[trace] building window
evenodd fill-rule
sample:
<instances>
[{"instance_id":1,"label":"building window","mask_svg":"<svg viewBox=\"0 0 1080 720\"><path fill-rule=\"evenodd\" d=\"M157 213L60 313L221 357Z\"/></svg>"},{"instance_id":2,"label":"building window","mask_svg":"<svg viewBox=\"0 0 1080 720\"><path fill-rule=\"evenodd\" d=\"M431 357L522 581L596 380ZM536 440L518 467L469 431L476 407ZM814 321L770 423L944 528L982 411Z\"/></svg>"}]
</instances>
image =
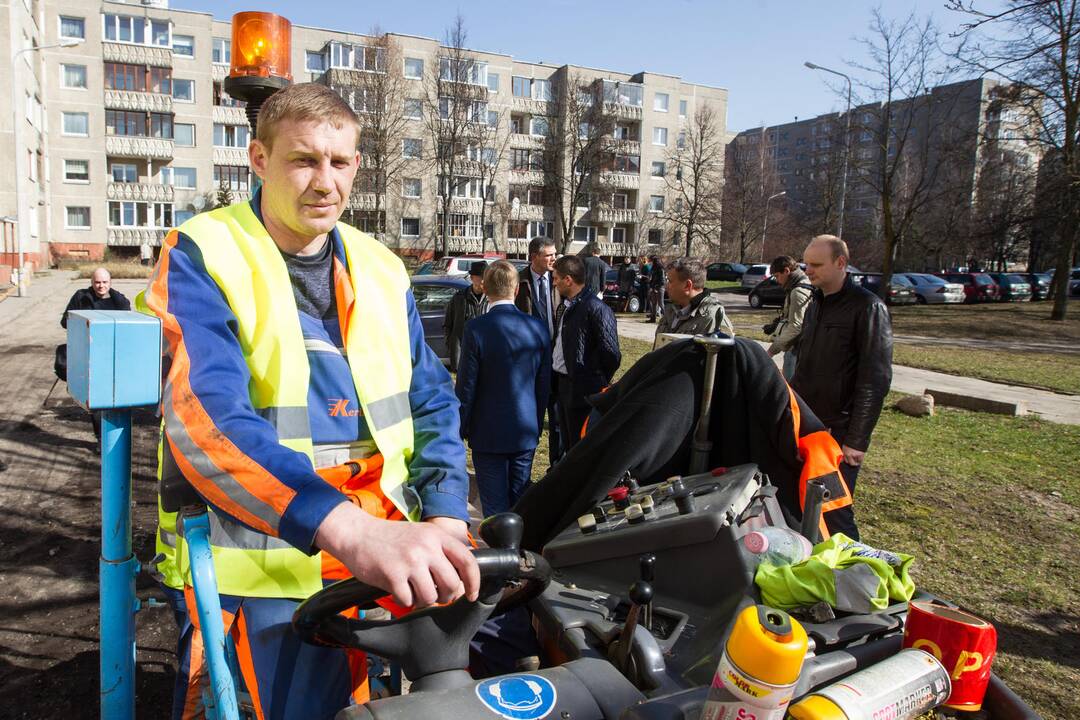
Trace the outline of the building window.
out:
<instances>
[{"instance_id":1,"label":"building window","mask_svg":"<svg viewBox=\"0 0 1080 720\"><path fill-rule=\"evenodd\" d=\"M532 81L528 78L513 76L512 79L512 93L514 97L522 97L527 98L531 97L531 85Z\"/></svg>"},{"instance_id":2,"label":"building window","mask_svg":"<svg viewBox=\"0 0 1080 720\"><path fill-rule=\"evenodd\" d=\"M59 16L59 36L62 38L85 39L85 19L81 17L63 16Z\"/></svg>"},{"instance_id":3,"label":"building window","mask_svg":"<svg viewBox=\"0 0 1080 720\"><path fill-rule=\"evenodd\" d=\"M587 242L585 243L595 242L596 238L596 228L593 226L579 226L574 226L573 235L574 242Z\"/></svg>"},{"instance_id":4,"label":"building window","mask_svg":"<svg viewBox=\"0 0 1080 720\"><path fill-rule=\"evenodd\" d=\"M420 222L419 218L403 218L401 220L401 235L404 237L419 237L420 233Z\"/></svg>"},{"instance_id":5,"label":"building window","mask_svg":"<svg viewBox=\"0 0 1080 720\"><path fill-rule=\"evenodd\" d=\"M112 200L109 204L109 225L117 227L146 227L169 228L173 226L173 203L120 202Z\"/></svg>"},{"instance_id":6,"label":"building window","mask_svg":"<svg viewBox=\"0 0 1080 720\"><path fill-rule=\"evenodd\" d=\"M489 110L487 113L487 125L492 128L497 128L499 123L499 115L498 111Z\"/></svg>"},{"instance_id":7,"label":"building window","mask_svg":"<svg viewBox=\"0 0 1080 720\"><path fill-rule=\"evenodd\" d=\"M488 90L491 92L499 92L499 74L490 72L488 74L487 82Z\"/></svg>"},{"instance_id":8,"label":"building window","mask_svg":"<svg viewBox=\"0 0 1080 720\"><path fill-rule=\"evenodd\" d=\"M653 145L667 146L668 134L667 128L659 127L655 127L653 130Z\"/></svg>"},{"instance_id":9,"label":"building window","mask_svg":"<svg viewBox=\"0 0 1080 720\"><path fill-rule=\"evenodd\" d=\"M90 207L82 206L67 206L65 209L65 229L90 229Z\"/></svg>"},{"instance_id":10,"label":"building window","mask_svg":"<svg viewBox=\"0 0 1080 720\"><path fill-rule=\"evenodd\" d=\"M414 79L419 80L423 78L424 63L423 59L415 58L404 58L404 76L408 79Z\"/></svg>"},{"instance_id":11,"label":"building window","mask_svg":"<svg viewBox=\"0 0 1080 720\"><path fill-rule=\"evenodd\" d=\"M548 120L541 116L533 116L530 121L530 135L547 137L550 131Z\"/></svg>"},{"instance_id":12,"label":"building window","mask_svg":"<svg viewBox=\"0 0 1080 720\"><path fill-rule=\"evenodd\" d=\"M85 65L61 64L61 86L65 88L74 89L87 89L87 69Z\"/></svg>"},{"instance_id":13,"label":"building window","mask_svg":"<svg viewBox=\"0 0 1080 720\"><path fill-rule=\"evenodd\" d=\"M242 108L246 107L246 102L238 100L234 98L224 91L223 82L219 81L215 81L212 86L213 88L213 103L215 106L230 107L237 107Z\"/></svg>"},{"instance_id":14,"label":"building window","mask_svg":"<svg viewBox=\"0 0 1080 720\"><path fill-rule=\"evenodd\" d=\"M408 119L418 120L422 119L423 113L423 104L421 99L407 98L404 101L404 116Z\"/></svg>"},{"instance_id":15,"label":"building window","mask_svg":"<svg viewBox=\"0 0 1080 720\"><path fill-rule=\"evenodd\" d=\"M651 176L654 177L663 178L666 174L666 164L662 161L653 161L651 165Z\"/></svg>"},{"instance_id":16,"label":"building window","mask_svg":"<svg viewBox=\"0 0 1080 720\"><path fill-rule=\"evenodd\" d=\"M163 47L167 47L171 46L171 23L166 20L151 20L150 23L152 40L152 44Z\"/></svg>"},{"instance_id":17,"label":"building window","mask_svg":"<svg viewBox=\"0 0 1080 720\"><path fill-rule=\"evenodd\" d=\"M422 180L418 178L402 178L402 196L409 198L418 198L421 196L422 188Z\"/></svg>"},{"instance_id":18,"label":"building window","mask_svg":"<svg viewBox=\"0 0 1080 720\"><path fill-rule=\"evenodd\" d=\"M453 60L452 58L440 58L440 79L446 81L470 84L474 85L487 86L488 63L468 58Z\"/></svg>"},{"instance_id":19,"label":"building window","mask_svg":"<svg viewBox=\"0 0 1080 720\"><path fill-rule=\"evenodd\" d=\"M214 146L219 147L247 148L249 143L249 129L247 126L235 125L214 124Z\"/></svg>"},{"instance_id":20,"label":"building window","mask_svg":"<svg viewBox=\"0 0 1080 720\"><path fill-rule=\"evenodd\" d=\"M183 102L195 102L194 91L194 81L189 79L174 79L172 81L172 96L175 100Z\"/></svg>"},{"instance_id":21,"label":"building window","mask_svg":"<svg viewBox=\"0 0 1080 720\"><path fill-rule=\"evenodd\" d=\"M113 182L124 183L134 183L138 182L138 173L137 166L132 163L117 163L115 162L110 164L110 174Z\"/></svg>"},{"instance_id":22,"label":"building window","mask_svg":"<svg viewBox=\"0 0 1080 720\"><path fill-rule=\"evenodd\" d=\"M322 52L306 51L305 60L305 67L307 71L319 73L324 72L326 68L326 57Z\"/></svg>"},{"instance_id":23,"label":"building window","mask_svg":"<svg viewBox=\"0 0 1080 720\"><path fill-rule=\"evenodd\" d=\"M385 72L385 49L381 48L350 44L333 41L329 44L330 54L329 52L330 67L375 72Z\"/></svg>"},{"instance_id":24,"label":"building window","mask_svg":"<svg viewBox=\"0 0 1080 720\"><path fill-rule=\"evenodd\" d=\"M68 159L64 159L64 181L74 183L89 183L89 160Z\"/></svg>"},{"instance_id":25,"label":"building window","mask_svg":"<svg viewBox=\"0 0 1080 720\"><path fill-rule=\"evenodd\" d=\"M194 58L195 54L195 40L193 36L185 35L173 35L172 47L174 55Z\"/></svg>"},{"instance_id":26,"label":"building window","mask_svg":"<svg viewBox=\"0 0 1080 720\"><path fill-rule=\"evenodd\" d=\"M178 167L161 167L161 184L184 189L195 189L197 185L197 173L196 168Z\"/></svg>"},{"instance_id":27,"label":"building window","mask_svg":"<svg viewBox=\"0 0 1080 720\"><path fill-rule=\"evenodd\" d=\"M638 174L640 171L640 157L636 155L628 155L618 154L613 157L612 167L613 171L620 173Z\"/></svg>"},{"instance_id":28,"label":"building window","mask_svg":"<svg viewBox=\"0 0 1080 720\"><path fill-rule=\"evenodd\" d=\"M677 149L685 149L686 143L686 135L685 131L680 131L677 137Z\"/></svg>"},{"instance_id":29,"label":"building window","mask_svg":"<svg viewBox=\"0 0 1080 720\"><path fill-rule=\"evenodd\" d=\"M654 111L661 112L668 112L669 108L669 95L665 93L654 93Z\"/></svg>"},{"instance_id":30,"label":"building window","mask_svg":"<svg viewBox=\"0 0 1080 720\"><path fill-rule=\"evenodd\" d=\"M106 89L137 91L141 92L146 90L146 67L141 65L135 65L115 63L104 63L104 85Z\"/></svg>"},{"instance_id":31,"label":"building window","mask_svg":"<svg viewBox=\"0 0 1080 720\"><path fill-rule=\"evenodd\" d=\"M174 126L174 141L177 147L196 147L195 130L195 124L177 123Z\"/></svg>"},{"instance_id":32,"label":"building window","mask_svg":"<svg viewBox=\"0 0 1080 720\"><path fill-rule=\"evenodd\" d=\"M106 124L106 134L111 135L149 137L173 139L172 114L154 113L147 114L139 112L106 110L105 114Z\"/></svg>"},{"instance_id":33,"label":"building window","mask_svg":"<svg viewBox=\"0 0 1080 720\"><path fill-rule=\"evenodd\" d=\"M688 110L688 101L682 98L679 102L679 118L686 118Z\"/></svg>"},{"instance_id":34,"label":"building window","mask_svg":"<svg viewBox=\"0 0 1080 720\"><path fill-rule=\"evenodd\" d=\"M235 191L248 191L250 187L250 169L246 166L237 166L215 165L213 171L214 184L218 189L224 186Z\"/></svg>"},{"instance_id":35,"label":"building window","mask_svg":"<svg viewBox=\"0 0 1080 720\"><path fill-rule=\"evenodd\" d=\"M172 93L172 86L171 69L165 68L151 67L149 70L149 84L147 88L150 92L158 93L168 95Z\"/></svg>"},{"instance_id":36,"label":"building window","mask_svg":"<svg viewBox=\"0 0 1080 720\"><path fill-rule=\"evenodd\" d=\"M602 84L604 102L635 107L642 107L643 103L644 88L640 84L618 81L604 80Z\"/></svg>"},{"instance_id":37,"label":"building window","mask_svg":"<svg viewBox=\"0 0 1080 720\"><path fill-rule=\"evenodd\" d=\"M664 196L658 195L651 195L649 199L649 212L663 212L664 208Z\"/></svg>"},{"instance_id":38,"label":"building window","mask_svg":"<svg viewBox=\"0 0 1080 720\"><path fill-rule=\"evenodd\" d=\"M532 82L533 99L543 101L552 101L552 96L551 81L546 79L534 79Z\"/></svg>"},{"instance_id":39,"label":"building window","mask_svg":"<svg viewBox=\"0 0 1080 720\"><path fill-rule=\"evenodd\" d=\"M103 18L104 28L104 38L109 41L145 44L145 18L110 14L105 14Z\"/></svg>"},{"instance_id":40,"label":"building window","mask_svg":"<svg viewBox=\"0 0 1080 720\"><path fill-rule=\"evenodd\" d=\"M614 227L611 231L611 241L615 243L625 243L625 235L626 231L625 228L619 227Z\"/></svg>"},{"instance_id":41,"label":"building window","mask_svg":"<svg viewBox=\"0 0 1080 720\"><path fill-rule=\"evenodd\" d=\"M218 64L231 64L231 39L225 38L213 38L212 45L212 62Z\"/></svg>"},{"instance_id":42,"label":"building window","mask_svg":"<svg viewBox=\"0 0 1080 720\"><path fill-rule=\"evenodd\" d=\"M89 117L87 112L62 112L62 135L87 137L89 134Z\"/></svg>"},{"instance_id":43,"label":"building window","mask_svg":"<svg viewBox=\"0 0 1080 720\"><path fill-rule=\"evenodd\" d=\"M422 140L413 138L405 138L402 142L402 156L405 158L417 159L421 157L422 151Z\"/></svg>"},{"instance_id":44,"label":"building window","mask_svg":"<svg viewBox=\"0 0 1080 720\"><path fill-rule=\"evenodd\" d=\"M648 240L648 244L655 245L661 244L662 240L662 231L659 229L650 229L647 236Z\"/></svg>"}]
</instances>

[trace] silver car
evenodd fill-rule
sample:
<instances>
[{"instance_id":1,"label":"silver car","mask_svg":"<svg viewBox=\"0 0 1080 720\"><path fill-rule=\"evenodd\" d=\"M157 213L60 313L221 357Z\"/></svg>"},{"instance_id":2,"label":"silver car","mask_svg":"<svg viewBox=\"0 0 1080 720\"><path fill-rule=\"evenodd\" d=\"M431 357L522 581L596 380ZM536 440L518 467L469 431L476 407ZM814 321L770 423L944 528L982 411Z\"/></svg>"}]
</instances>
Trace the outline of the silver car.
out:
<instances>
[{"instance_id":1,"label":"silver car","mask_svg":"<svg viewBox=\"0 0 1080 720\"><path fill-rule=\"evenodd\" d=\"M751 290L758 285L758 283L771 276L769 264L753 264L748 267L742 276L741 281L741 288L745 290Z\"/></svg>"},{"instance_id":2,"label":"silver car","mask_svg":"<svg viewBox=\"0 0 1080 720\"><path fill-rule=\"evenodd\" d=\"M951 283L937 276L923 273L904 273L903 276L911 282L919 305L921 304L963 303L965 297L963 284Z\"/></svg>"}]
</instances>

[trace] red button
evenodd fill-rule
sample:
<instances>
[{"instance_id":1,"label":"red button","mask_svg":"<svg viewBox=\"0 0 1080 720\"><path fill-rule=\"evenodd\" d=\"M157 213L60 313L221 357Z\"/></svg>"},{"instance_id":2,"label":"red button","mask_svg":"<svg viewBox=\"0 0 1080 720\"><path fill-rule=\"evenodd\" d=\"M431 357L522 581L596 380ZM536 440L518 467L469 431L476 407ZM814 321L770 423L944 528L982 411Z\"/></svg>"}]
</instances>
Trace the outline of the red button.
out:
<instances>
[{"instance_id":1,"label":"red button","mask_svg":"<svg viewBox=\"0 0 1080 720\"><path fill-rule=\"evenodd\" d=\"M614 501L620 501L627 498L629 491L628 487L622 486L614 488L607 493L608 498Z\"/></svg>"}]
</instances>

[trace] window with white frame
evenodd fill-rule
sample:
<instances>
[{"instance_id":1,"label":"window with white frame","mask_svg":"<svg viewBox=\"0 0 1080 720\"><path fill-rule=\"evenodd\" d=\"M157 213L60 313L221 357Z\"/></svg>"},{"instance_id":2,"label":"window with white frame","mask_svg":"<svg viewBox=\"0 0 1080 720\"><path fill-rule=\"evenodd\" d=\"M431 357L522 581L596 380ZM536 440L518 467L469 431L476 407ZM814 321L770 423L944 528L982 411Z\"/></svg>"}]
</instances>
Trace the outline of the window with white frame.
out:
<instances>
[{"instance_id":1,"label":"window with white frame","mask_svg":"<svg viewBox=\"0 0 1080 720\"><path fill-rule=\"evenodd\" d=\"M653 161L651 164L651 177L663 178L666 174L666 163L662 161Z\"/></svg>"},{"instance_id":2,"label":"window with white frame","mask_svg":"<svg viewBox=\"0 0 1080 720\"><path fill-rule=\"evenodd\" d=\"M543 237L553 237L553 222L535 221L530 221L528 228L528 238Z\"/></svg>"},{"instance_id":3,"label":"window with white frame","mask_svg":"<svg viewBox=\"0 0 1080 720\"><path fill-rule=\"evenodd\" d=\"M103 21L104 39L108 41L138 44L148 44L163 47L171 47L171 23L167 20L159 20L150 18L115 14L103 14Z\"/></svg>"},{"instance_id":4,"label":"window with white frame","mask_svg":"<svg viewBox=\"0 0 1080 720\"><path fill-rule=\"evenodd\" d=\"M89 183L89 161L84 159L64 159L64 182L73 183Z\"/></svg>"},{"instance_id":5,"label":"window with white frame","mask_svg":"<svg viewBox=\"0 0 1080 720\"><path fill-rule=\"evenodd\" d=\"M319 51L306 51L305 56L305 69L309 72L313 72L320 73L326 71L326 58L323 52Z\"/></svg>"},{"instance_id":6,"label":"window with white frame","mask_svg":"<svg viewBox=\"0 0 1080 720\"><path fill-rule=\"evenodd\" d=\"M171 34L171 23L166 20L151 20L149 21L152 44L161 47L169 47L172 45Z\"/></svg>"},{"instance_id":7,"label":"window with white frame","mask_svg":"<svg viewBox=\"0 0 1080 720\"><path fill-rule=\"evenodd\" d=\"M499 81L500 79L498 73L488 72L487 81L488 90L492 92L499 92Z\"/></svg>"},{"instance_id":8,"label":"window with white frame","mask_svg":"<svg viewBox=\"0 0 1080 720\"><path fill-rule=\"evenodd\" d=\"M109 225L116 227L145 227L168 228L173 227L173 203L157 203L118 201L110 201L109 206Z\"/></svg>"},{"instance_id":9,"label":"window with white frame","mask_svg":"<svg viewBox=\"0 0 1080 720\"><path fill-rule=\"evenodd\" d=\"M605 102L636 107L642 107L643 103L644 88L640 84L621 81L604 80L602 84L603 98Z\"/></svg>"},{"instance_id":10,"label":"window with white frame","mask_svg":"<svg viewBox=\"0 0 1080 720\"><path fill-rule=\"evenodd\" d=\"M90 207L84 206L65 206L65 229L72 229L74 230L90 228Z\"/></svg>"},{"instance_id":11,"label":"window with white frame","mask_svg":"<svg viewBox=\"0 0 1080 720\"><path fill-rule=\"evenodd\" d=\"M172 78L172 95L173 99L182 102L195 102L194 80L186 79Z\"/></svg>"},{"instance_id":12,"label":"window with white frame","mask_svg":"<svg viewBox=\"0 0 1080 720\"><path fill-rule=\"evenodd\" d=\"M575 242L587 242L585 243L595 242L596 238L596 227L592 226L583 226L579 225L574 227L573 232L573 237Z\"/></svg>"},{"instance_id":13,"label":"window with white frame","mask_svg":"<svg viewBox=\"0 0 1080 720\"><path fill-rule=\"evenodd\" d=\"M669 95L666 93L654 93L654 103L653 110L659 112L668 112L669 108Z\"/></svg>"},{"instance_id":14,"label":"window with white frame","mask_svg":"<svg viewBox=\"0 0 1080 720\"><path fill-rule=\"evenodd\" d=\"M534 79L532 85L533 99L541 101L550 101L553 99L552 92L552 84L550 80L546 79Z\"/></svg>"},{"instance_id":15,"label":"window with white frame","mask_svg":"<svg viewBox=\"0 0 1080 720\"><path fill-rule=\"evenodd\" d=\"M668 132L667 128L659 127L653 127L653 145L666 146L668 139Z\"/></svg>"},{"instance_id":16,"label":"window with white frame","mask_svg":"<svg viewBox=\"0 0 1080 720\"><path fill-rule=\"evenodd\" d=\"M485 198L486 193L484 188L485 184L482 178L456 177L450 183L450 179L445 177L440 177L439 188L440 196L445 197L448 190L453 197L473 199L481 199Z\"/></svg>"},{"instance_id":17,"label":"window with white frame","mask_svg":"<svg viewBox=\"0 0 1080 720\"><path fill-rule=\"evenodd\" d=\"M195 147L196 143L195 134L195 125L188 123L174 123L174 141L176 146L185 147Z\"/></svg>"},{"instance_id":18,"label":"window with white frame","mask_svg":"<svg viewBox=\"0 0 1080 720\"><path fill-rule=\"evenodd\" d=\"M685 149L686 143L686 131L680 131L677 137L677 149Z\"/></svg>"},{"instance_id":19,"label":"window with white frame","mask_svg":"<svg viewBox=\"0 0 1080 720\"><path fill-rule=\"evenodd\" d=\"M65 88L74 89L87 89L87 67L84 65L70 64L61 64L61 86Z\"/></svg>"},{"instance_id":20,"label":"window with white frame","mask_svg":"<svg viewBox=\"0 0 1080 720\"><path fill-rule=\"evenodd\" d=\"M664 212L665 202L664 204L665 198L661 195L651 195L649 199L649 212Z\"/></svg>"},{"instance_id":21,"label":"window with white frame","mask_svg":"<svg viewBox=\"0 0 1080 720\"><path fill-rule=\"evenodd\" d=\"M113 182L124 183L133 183L138 182L138 167L133 163L124 163L114 162L110 164L110 175Z\"/></svg>"},{"instance_id":22,"label":"window with white frame","mask_svg":"<svg viewBox=\"0 0 1080 720\"><path fill-rule=\"evenodd\" d=\"M216 64L231 64L231 39L215 37L212 41L212 62Z\"/></svg>"},{"instance_id":23,"label":"window with white frame","mask_svg":"<svg viewBox=\"0 0 1080 720\"><path fill-rule=\"evenodd\" d=\"M59 18L59 35L62 38L79 39L85 39L85 18L81 17L67 16L60 15Z\"/></svg>"},{"instance_id":24,"label":"window with white frame","mask_svg":"<svg viewBox=\"0 0 1080 720\"><path fill-rule=\"evenodd\" d=\"M548 120L542 116L533 116L530 121L530 134L536 136L541 136L545 137L549 135L550 129Z\"/></svg>"},{"instance_id":25,"label":"window with white frame","mask_svg":"<svg viewBox=\"0 0 1080 720\"><path fill-rule=\"evenodd\" d=\"M411 98L406 98L404 101L404 116L409 119L417 120L421 120L423 116L423 103L421 99Z\"/></svg>"},{"instance_id":26,"label":"window with white frame","mask_svg":"<svg viewBox=\"0 0 1080 720\"><path fill-rule=\"evenodd\" d=\"M161 184L184 189L195 189L197 185L197 172L196 168L181 167L161 167Z\"/></svg>"},{"instance_id":27,"label":"window with white frame","mask_svg":"<svg viewBox=\"0 0 1080 720\"><path fill-rule=\"evenodd\" d=\"M421 158L422 152L422 140L415 138L404 138L402 142L402 156L405 158L416 159Z\"/></svg>"},{"instance_id":28,"label":"window with white frame","mask_svg":"<svg viewBox=\"0 0 1080 720\"><path fill-rule=\"evenodd\" d=\"M688 101L682 98L679 102L679 118L686 118L688 110Z\"/></svg>"},{"instance_id":29,"label":"window with white frame","mask_svg":"<svg viewBox=\"0 0 1080 720\"><path fill-rule=\"evenodd\" d=\"M409 218L403 217L401 220L401 235L404 237L419 237L420 233L420 218Z\"/></svg>"},{"instance_id":30,"label":"window with white frame","mask_svg":"<svg viewBox=\"0 0 1080 720\"><path fill-rule=\"evenodd\" d=\"M248 191L250 187L251 171L247 166L215 165L213 171L214 185L218 188L225 186L232 190L239 191Z\"/></svg>"},{"instance_id":31,"label":"window with white frame","mask_svg":"<svg viewBox=\"0 0 1080 720\"><path fill-rule=\"evenodd\" d=\"M450 58L442 57L440 61L440 80L484 86L488 85L488 63L470 58Z\"/></svg>"},{"instance_id":32,"label":"window with white frame","mask_svg":"<svg viewBox=\"0 0 1080 720\"><path fill-rule=\"evenodd\" d=\"M383 48L332 41L329 45L329 53L330 67L346 69L352 69L373 72L385 72L385 64L386 50Z\"/></svg>"},{"instance_id":33,"label":"window with white frame","mask_svg":"<svg viewBox=\"0 0 1080 720\"><path fill-rule=\"evenodd\" d=\"M89 135L89 114L85 112L62 112L62 135L86 137Z\"/></svg>"},{"instance_id":34,"label":"window with white frame","mask_svg":"<svg viewBox=\"0 0 1080 720\"><path fill-rule=\"evenodd\" d=\"M410 58L406 57L404 60L404 74L405 78L419 80L423 78L424 67L424 63L423 59L417 58Z\"/></svg>"},{"instance_id":35,"label":"window with white frame","mask_svg":"<svg viewBox=\"0 0 1080 720\"><path fill-rule=\"evenodd\" d=\"M175 34L172 39L172 47L174 55L193 58L195 55L195 37L188 35L183 35Z\"/></svg>"},{"instance_id":36,"label":"window with white frame","mask_svg":"<svg viewBox=\"0 0 1080 720\"><path fill-rule=\"evenodd\" d=\"M247 148L249 143L249 128L246 126L236 125L214 124L214 146L219 147Z\"/></svg>"},{"instance_id":37,"label":"window with white frame","mask_svg":"<svg viewBox=\"0 0 1080 720\"><path fill-rule=\"evenodd\" d=\"M408 198L417 198L421 197L422 189L422 180L419 178L402 178L402 196Z\"/></svg>"},{"instance_id":38,"label":"window with white frame","mask_svg":"<svg viewBox=\"0 0 1080 720\"><path fill-rule=\"evenodd\" d=\"M493 128L497 127L499 123L499 115L498 111L489 110L487 113L487 125Z\"/></svg>"},{"instance_id":39,"label":"window with white frame","mask_svg":"<svg viewBox=\"0 0 1080 720\"><path fill-rule=\"evenodd\" d=\"M480 216L458 213L451 213L447 224L450 237L473 238L480 238L482 234L482 228L480 222ZM441 214L437 214L436 221L440 228L443 222L443 218Z\"/></svg>"},{"instance_id":40,"label":"window with white frame","mask_svg":"<svg viewBox=\"0 0 1080 720\"><path fill-rule=\"evenodd\" d=\"M611 241L615 243L624 243L625 241L626 232L625 228L619 227L614 227L611 231Z\"/></svg>"},{"instance_id":41,"label":"window with white frame","mask_svg":"<svg viewBox=\"0 0 1080 720\"><path fill-rule=\"evenodd\" d=\"M532 79L516 76L512 76L512 96L517 97L530 98L532 91Z\"/></svg>"}]
</instances>

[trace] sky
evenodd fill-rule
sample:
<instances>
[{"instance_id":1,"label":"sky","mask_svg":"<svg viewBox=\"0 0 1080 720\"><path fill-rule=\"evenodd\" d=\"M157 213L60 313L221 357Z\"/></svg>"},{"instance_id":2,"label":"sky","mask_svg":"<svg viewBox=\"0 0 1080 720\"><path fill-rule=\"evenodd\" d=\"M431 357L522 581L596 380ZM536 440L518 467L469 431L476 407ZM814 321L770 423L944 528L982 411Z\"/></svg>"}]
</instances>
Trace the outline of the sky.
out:
<instances>
[{"instance_id":1,"label":"sky","mask_svg":"<svg viewBox=\"0 0 1080 720\"><path fill-rule=\"evenodd\" d=\"M632 73L644 70L678 76L687 81L729 90L727 127L731 132L844 109L844 102L828 84L832 77L803 67L805 61L858 75L847 63L865 60L865 51L856 39L865 36L875 3L862 0L518 0L462 0L458 3L427 0L399 0L392 2L345 2L334 0L170 0L173 8L211 12L219 19L229 19L233 13L251 9L275 12L297 24L363 33L378 25L382 30L442 39L457 10L464 16L469 48L509 54L520 60L594 67ZM932 16L941 29L951 32L960 24L961 17L944 9L944 0L884 0L881 6L888 16Z\"/></svg>"}]
</instances>

